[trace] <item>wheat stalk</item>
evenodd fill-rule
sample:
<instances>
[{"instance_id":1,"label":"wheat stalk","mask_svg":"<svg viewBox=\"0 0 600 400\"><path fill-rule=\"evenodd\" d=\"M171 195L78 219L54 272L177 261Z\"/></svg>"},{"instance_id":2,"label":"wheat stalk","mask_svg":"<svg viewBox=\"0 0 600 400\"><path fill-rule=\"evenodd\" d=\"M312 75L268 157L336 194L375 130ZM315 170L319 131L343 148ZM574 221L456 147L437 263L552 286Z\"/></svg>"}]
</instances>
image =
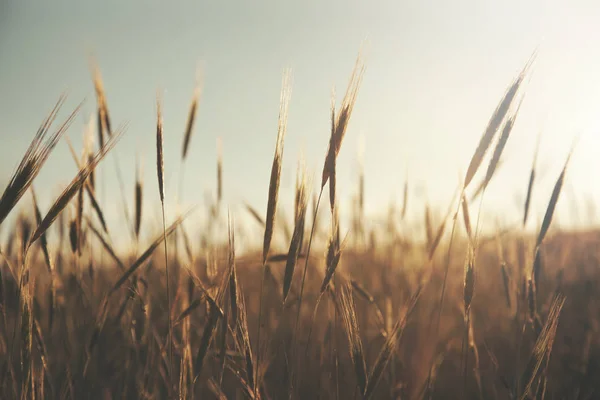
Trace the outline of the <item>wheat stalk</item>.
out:
<instances>
[{"instance_id":1,"label":"wheat stalk","mask_svg":"<svg viewBox=\"0 0 600 400\"><path fill-rule=\"evenodd\" d=\"M175 231L178 227L192 211L192 208L174 221L169 227L164 230L162 234L153 241L150 245L131 265L122 275L113 286L109 292L109 295L111 295L122 286L123 283L127 281L130 276L146 261L147 261L159 245L171 234ZM112 251L111 255L115 253Z\"/></svg>"},{"instance_id":2,"label":"wheat stalk","mask_svg":"<svg viewBox=\"0 0 600 400\"><path fill-rule=\"evenodd\" d=\"M156 104L157 116L156 133L157 175L159 194L161 205L163 233L166 279L166 290L168 313L168 334L169 370L169 392L171 391L172 385L172 372L173 366L172 351L172 324L171 307L170 284L170 279L167 247L166 234L165 211L164 167L163 142L163 126L162 107L160 95L157 94Z\"/></svg>"},{"instance_id":3,"label":"wheat stalk","mask_svg":"<svg viewBox=\"0 0 600 400\"><path fill-rule=\"evenodd\" d=\"M264 291L264 284L266 273L266 262L270 248L272 237L278 198L285 133L286 135L289 104L291 93L291 70L286 70L283 75L281 92L280 97L280 106L278 122L278 127L275 151L271 171L268 195L267 211L266 215L262 254L263 273L262 273L259 305L257 335L257 348L260 349L261 345L262 314ZM257 357L257 369L260 368L261 354L258 350Z\"/></svg>"},{"instance_id":4,"label":"wheat stalk","mask_svg":"<svg viewBox=\"0 0 600 400\"><path fill-rule=\"evenodd\" d=\"M5 190L0 198L0 226L5 219L31 185L33 181L37 176L49 156L61 137L73 121L81 106L81 103L54 133L47 137L51 126L56 118L57 114L64 102L66 97L62 95L50 113L41 125L22 159L12 176Z\"/></svg>"},{"instance_id":5,"label":"wheat stalk","mask_svg":"<svg viewBox=\"0 0 600 400\"><path fill-rule=\"evenodd\" d=\"M561 295L558 295L554 297L551 305L549 314L541 333L536 341L534 351L532 355L532 360L534 360L534 367L529 381L521 397L522 400L526 399L531 393L532 387L537 378L538 372L545 360L548 364L552 350L561 311L565 301L565 297Z\"/></svg>"},{"instance_id":6,"label":"wheat stalk","mask_svg":"<svg viewBox=\"0 0 600 400\"><path fill-rule=\"evenodd\" d=\"M200 78L198 70L196 83L193 95L188 114L188 117L186 125L186 129L184 134L184 138L182 150L182 160L185 160L188 152L190 140L192 135L195 119L197 113L198 105L202 87Z\"/></svg>"},{"instance_id":7,"label":"wheat stalk","mask_svg":"<svg viewBox=\"0 0 600 400\"><path fill-rule=\"evenodd\" d=\"M300 166L303 172L300 172L301 176L300 180L297 185L296 192L295 225L288 252L284 275L283 288L283 302L285 303L289 293L292 283L293 275L301 248L304 234L305 219L308 201L307 185L306 181L305 172Z\"/></svg>"},{"instance_id":8,"label":"wheat stalk","mask_svg":"<svg viewBox=\"0 0 600 400\"><path fill-rule=\"evenodd\" d=\"M134 229L137 240L139 240L142 218L142 212L143 190L143 178L142 167L139 161L136 168L135 196L135 216Z\"/></svg>"},{"instance_id":9,"label":"wheat stalk","mask_svg":"<svg viewBox=\"0 0 600 400\"><path fill-rule=\"evenodd\" d=\"M534 53L529 60L521 72L508 88L497 107L492 115L476 149L472 157L464 179L464 189L468 186L478 169L482 161L498 130L502 124L523 81L531 65L535 59L536 53Z\"/></svg>"},{"instance_id":10,"label":"wheat stalk","mask_svg":"<svg viewBox=\"0 0 600 400\"><path fill-rule=\"evenodd\" d=\"M108 233L107 225L102 211L96 197L94 188L90 181L91 177L95 170L95 168L91 170L90 175L88 179L84 184L84 186L87 191L88 197L93 208L103 228L104 232ZM82 169L82 164L76 154L72 144L68 137L66 137L66 140L73 158L75 162L78 169ZM88 156L88 165L93 159L93 155L91 152Z\"/></svg>"},{"instance_id":11,"label":"wheat stalk","mask_svg":"<svg viewBox=\"0 0 600 400\"><path fill-rule=\"evenodd\" d=\"M547 233L551 223L554 213L561 191L564 181L568 165L573 151L574 145L572 149L569 153L566 160L562 170L554 186L542 223L539 233L536 240L536 247L539 247L542 243Z\"/></svg>"},{"instance_id":12,"label":"wheat stalk","mask_svg":"<svg viewBox=\"0 0 600 400\"><path fill-rule=\"evenodd\" d=\"M332 118L332 133L328 151L323 170L322 177L321 188L323 188L333 173L332 167L335 168L335 160L339 153L356 100L365 70L365 66L363 60L362 55L359 53L344 97L342 103L340 110L336 118ZM335 115L335 109L333 106L332 111Z\"/></svg>"},{"instance_id":13,"label":"wheat stalk","mask_svg":"<svg viewBox=\"0 0 600 400\"><path fill-rule=\"evenodd\" d=\"M214 330L219 319L223 317L223 312L213 299L207 295L205 299L209 302L210 309L207 323L206 323L201 337L200 344L194 363L194 373L195 377L194 381L196 381L201 374L203 365Z\"/></svg>"},{"instance_id":14,"label":"wheat stalk","mask_svg":"<svg viewBox=\"0 0 600 400\"><path fill-rule=\"evenodd\" d=\"M340 292L339 297L339 307L344 329L346 333L350 348L350 354L354 367L359 389L363 395L366 391L368 380L366 369L365 359L361 340L358 325L354 302L352 295L352 289L351 285L345 285Z\"/></svg>"},{"instance_id":15,"label":"wheat stalk","mask_svg":"<svg viewBox=\"0 0 600 400\"><path fill-rule=\"evenodd\" d=\"M285 135L287 127L287 120L290 96L291 97L290 70L284 72L280 101L279 119L276 145L271 172L269 188L266 222L263 245L263 254L262 258L263 264L266 262L273 234L278 197Z\"/></svg>"},{"instance_id":16,"label":"wheat stalk","mask_svg":"<svg viewBox=\"0 0 600 400\"><path fill-rule=\"evenodd\" d=\"M491 180L499 164L500 159L513 128L524 98L524 96L522 96L520 101L513 114L508 117L505 123L491 158L490 163L486 172L483 185L483 189L485 189Z\"/></svg>"},{"instance_id":17,"label":"wheat stalk","mask_svg":"<svg viewBox=\"0 0 600 400\"><path fill-rule=\"evenodd\" d=\"M58 216L71 200L78 192L84 184L87 178L91 172L116 144L124 132L125 126L116 132L106 143L104 147L100 148L91 161L81 168L78 173L68 186L64 190L51 207L42 221L38 225L35 231L32 235L29 241L29 245L35 242L52 224Z\"/></svg>"},{"instance_id":18,"label":"wheat stalk","mask_svg":"<svg viewBox=\"0 0 600 400\"><path fill-rule=\"evenodd\" d=\"M536 174L536 169L537 159L539 151L541 133L538 137L534 153L530 175L529 179L524 207L523 222L523 226L525 226L527 222L532 196L532 191L535 178Z\"/></svg>"}]
</instances>

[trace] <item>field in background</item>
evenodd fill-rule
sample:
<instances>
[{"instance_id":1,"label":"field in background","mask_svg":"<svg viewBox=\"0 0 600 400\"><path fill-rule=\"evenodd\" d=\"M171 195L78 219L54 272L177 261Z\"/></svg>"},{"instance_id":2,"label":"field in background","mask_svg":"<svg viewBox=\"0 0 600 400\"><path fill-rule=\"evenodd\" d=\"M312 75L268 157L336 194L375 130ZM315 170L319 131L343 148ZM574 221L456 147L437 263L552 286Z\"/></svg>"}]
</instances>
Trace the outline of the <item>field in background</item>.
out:
<instances>
[{"instance_id":1,"label":"field in background","mask_svg":"<svg viewBox=\"0 0 600 400\"><path fill-rule=\"evenodd\" d=\"M95 194L98 181L105 178L96 168L110 153L127 127L112 127L99 71L93 70L98 108L98 138L89 137L81 155L72 150L80 171L50 207L38 205L32 182L78 110L50 134L63 97L42 125L0 199L0 224L8 239L0 245L0 393L2 398L94 399L165 398L199 399L364 398L594 399L600 397L600 306L597 232L558 232L550 227L568 169L568 158L557 180L538 234L524 233L531 195L536 189L536 155L532 155L528 194L523 209L523 221L489 236L481 235L477 209L501 159L505 145L516 121L532 59L510 85L489 121L454 199L443 218L436 219L427 205L416 205L426 211L419 232L405 229L408 185L402 202L391 209L385 221L369 221L363 212L364 178L361 174L348 232L340 230L336 194L336 162L365 69L359 57L340 108L332 104L331 139L324 158L321 185L316 192L307 184L303 165L298 168L292 224L279 217L278 194L290 91L288 75L284 76L278 129L267 203L261 211L249 207L245 210L263 234L259 248L236 254L236 240L244 239L222 200L222 165L219 158L214 203L206 210L189 210L174 221L164 221L164 161L162 155L161 99L157 98L157 196L162 202L163 228L150 243L138 239L144 228L142 181L138 174L135 187L125 189L134 195L133 202L122 193L111 197L123 203L124 227L133 237L128 251L117 251L104 220L102 200ZM181 156L183 164L188 154L200 92L198 88L193 95ZM209 217L198 238L188 232L183 222L193 226L198 212L207 212ZM15 224L6 227L8 214L20 212ZM285 251L271 242L286 242ZM225 239L214 232L227 232Z\"/></svg>"}]
</instances>

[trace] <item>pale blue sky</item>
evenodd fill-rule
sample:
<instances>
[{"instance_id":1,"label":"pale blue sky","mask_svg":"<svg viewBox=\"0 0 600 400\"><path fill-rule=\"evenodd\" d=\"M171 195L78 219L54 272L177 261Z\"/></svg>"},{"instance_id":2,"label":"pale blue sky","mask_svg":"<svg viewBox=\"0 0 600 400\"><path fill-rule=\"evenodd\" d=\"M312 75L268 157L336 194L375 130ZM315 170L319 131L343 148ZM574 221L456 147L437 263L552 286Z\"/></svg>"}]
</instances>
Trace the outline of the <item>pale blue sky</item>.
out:
<instances>
[{"instance_id":1,"label":"pale blue sky","mask_svg":"<svg viewBox=\"0 0 600 400\"><path fill-rule=\"evenodd\" d=\"M113 125L129 121L129 128L116 150L130 198L133 192L135 153L139 152L145 159L146 197L157 201L154 136L156 89L164 89L164 116L168 202L176 189L183 132L198 64L203 68L204 85L186 169L186 203L203 202L205 190L214 191L217 137L223 138L225 200L233 206L245 200L264 213L271 161L275 144L282 69L292 68L293 84L285 149L281 200L290 205L298 156L303 148L309 167L319 179L328 138L330 92L334 85L340 102L361 43L366 40L366 73L338 164L340 198L347 209L356 187L358 139L364 135L367 212L380 213L392 197L399 199L407 169L411 184L426 187L427 198L443 207L456 186L459 170L464 172L481 133L505 89L538 45L539 56L520 116L506 150L504 166L487 193L485 203L509 219L517 216L516 200L525 191L536 135L543 130L540 160L545 175L536 191L534 220L541 217L552 186L576 131L584 133L569 172L568 188L583 206L585 198L600 200L600 190L597 181L600 120L600 6L595 2L531 1L249 1L243 2L159 1L4 1L0 3L0 184L2 189L39 125L62 91L69 90L68 100L60 115L64 118L84 97L87 102L68 135L80 149L84 122L96 108L87 55L94 54L101 68ZM34 184L45 206L75 172L74 165L63 140ZM110 156L103 164L111 193L105 206L114 224L120 216L113 160ZM559 207L564 220L578 221L570 211L568 193ZM411 209L417 217L422 215L422 203Z\"/></svg>"}]
</instances>

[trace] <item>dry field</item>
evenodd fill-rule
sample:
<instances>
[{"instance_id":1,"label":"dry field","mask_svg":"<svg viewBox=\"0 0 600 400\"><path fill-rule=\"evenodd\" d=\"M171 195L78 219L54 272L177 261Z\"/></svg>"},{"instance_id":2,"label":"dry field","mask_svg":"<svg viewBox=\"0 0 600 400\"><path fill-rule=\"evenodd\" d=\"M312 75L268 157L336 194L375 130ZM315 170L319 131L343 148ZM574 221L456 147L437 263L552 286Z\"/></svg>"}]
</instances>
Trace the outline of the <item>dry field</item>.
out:
<instances>
[{"instance_id":1,"label":"dry field","mask_svg":"<svg viewBox=\"0 0 600 400\"><path fill-rule=\"evenodd\" d=\"M256 247L235 253L242 233L222 199L222 163L219 157L214 202L206 210L190 209L174 221L164 219L172 195L164 190L164 175L172 166L164 163L161 100L156 98L156 182L142 182L139 176L123 198L126 228L133 238L127 250L113 244L114 236L105 223L103 198L95 191L104 177L98 166L109 161L126 127L112 127L107 98L98 69L92 71L98 109L97 132L80 154L72 150L79 172L52 204L38 204L34 190L35 177L79 110L63 121L54 121L64 101L62 97L41 126L0 198L0 226L6 238L0 245L0 391L2 399L175 399L303 398L364 399L595 399L600 398L600 305L598 264L600 236L597 232L562 232L552 228L552 219L568 169L569 158L557 178L539 233L525 233L531 196L536 192L536 155L532 153L532 170L523 172L523 182L530 181L521 221L505 230L484 234L479 224L478 211L516 121L533 57L508 87L474 151L464 178L442 218L436 218L427 204L407 204L411 186L406 185L401 203L392 205L384 221L376 223L363 214L364 178L361 174L349 228L340 229L336 191L336 162L363 77L364 65L359 57L340 107L332 101L329 147L323 150L323 172L317 189L307 183L305 167L298 167L294 204L287 222L277 207L290 91L289 75L284 73L274 156L264 210L244 206L244 216L262 236ZM149 193L162 203L162 229L151 233L142 211ZM181 163L186 162L201 90L196 89L192 100L181 153ZM420 229L406 226L407 207L424 215ZM209 215L206 225L193 223L201 211ZM201 233L189 233L190 225Z\"/></svg>"}]
</instances>

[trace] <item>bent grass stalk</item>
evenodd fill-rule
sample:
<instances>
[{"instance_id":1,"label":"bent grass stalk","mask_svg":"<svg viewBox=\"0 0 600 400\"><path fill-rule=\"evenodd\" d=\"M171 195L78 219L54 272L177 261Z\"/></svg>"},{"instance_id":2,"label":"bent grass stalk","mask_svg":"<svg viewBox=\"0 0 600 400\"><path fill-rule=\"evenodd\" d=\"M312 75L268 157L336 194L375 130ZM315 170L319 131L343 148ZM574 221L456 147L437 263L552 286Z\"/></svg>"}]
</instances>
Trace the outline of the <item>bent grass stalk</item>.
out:
<instances>
[{"instance_id":1,"label":"bent grass stalk","mask_svg":"<svg viewBox=\"0 0 600 400\"><path fill-rule=\"evenodd\" d=\"M456 226L458 214L465 191L475 175L485 155L502 123L510 109L512 103L516 96L520 86L524 79L531 65L535 59L536 53L534 52L519 75L509 87L492 115L476 149L472 157L467 171L465 176L456 210L453 217L453 223L446 258L444 276L436 320L435 339L434 343L438 343L438 335L443 307L451 256L451 252ZM431 361L427 381L427 388L431 393L431 378L435 360L435 356ZM479 214L476 226L476 232L479 222Z\"/></svg>"}]
</instances>

